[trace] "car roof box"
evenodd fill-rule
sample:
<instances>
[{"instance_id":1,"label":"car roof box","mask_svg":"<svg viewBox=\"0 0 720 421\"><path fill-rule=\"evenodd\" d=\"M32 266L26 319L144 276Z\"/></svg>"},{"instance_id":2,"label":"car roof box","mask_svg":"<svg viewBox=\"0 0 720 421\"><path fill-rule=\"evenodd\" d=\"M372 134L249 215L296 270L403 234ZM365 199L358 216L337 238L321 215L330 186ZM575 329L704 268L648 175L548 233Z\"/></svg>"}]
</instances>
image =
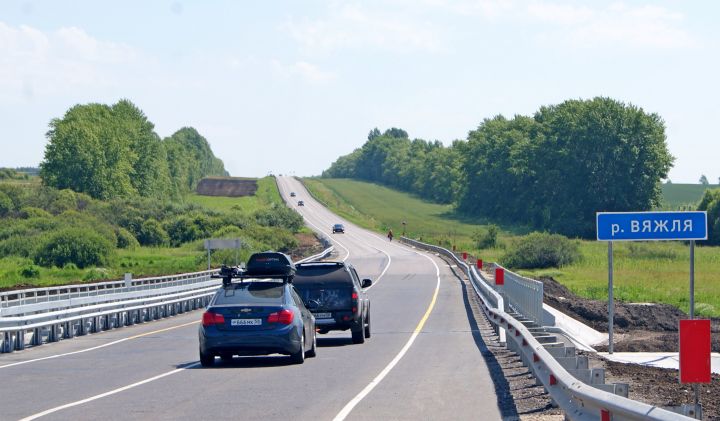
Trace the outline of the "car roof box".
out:
<instances>
[{"instance_id":1,"label":"car roof box","mask_svg":"<svg viewBox=\"0 0 720 421\"><path fill-rule=\"evenodd\" d=\"M245 276L272 276L293 277L296 272L296 268L291 258L287 255L280 252L268 251L266 252L256 253L250 256L246 266Z\"/></svg>"}]
</instances>

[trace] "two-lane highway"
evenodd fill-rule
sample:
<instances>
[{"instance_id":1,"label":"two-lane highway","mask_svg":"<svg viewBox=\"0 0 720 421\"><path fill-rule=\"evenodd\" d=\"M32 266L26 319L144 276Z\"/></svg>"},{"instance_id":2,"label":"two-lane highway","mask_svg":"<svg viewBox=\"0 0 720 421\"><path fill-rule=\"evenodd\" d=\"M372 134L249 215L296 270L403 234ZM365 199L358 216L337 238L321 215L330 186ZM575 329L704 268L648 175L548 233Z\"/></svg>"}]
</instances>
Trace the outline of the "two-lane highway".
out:
<instances>
[{"instance_id":1,"label":"two-lane highway","mask_svg":"<svg viewBox=\"0 0 720 421\"><path fill-rule=\"evenodd\" d=\"M500 419L495 388L482 355L479 335L472 331L475 324L465 302L462 285L443 260L395 243L343 220L312 199L301 184L291 177L278 177L280 192L292 205L303 199L305 207L296 207L310 227L322 232L336 244L337 258L353 262L361 277L369 277L375 282L369 292L372 303L372 336L362 345L353 345L348 331L318 336L318 356L300 365L292 365L282 356L236 358L231 364L218 361L213 369L198 368L197 324L201 310L154 322L64 341L13 354L0 354L0 420L40 417L44 419L166 419L189 418L212 419ZM331 225L344 222L347 233L332 235ZM297 197L290 199L289 192L297 192Z\"/></svg>"}]
</instances>

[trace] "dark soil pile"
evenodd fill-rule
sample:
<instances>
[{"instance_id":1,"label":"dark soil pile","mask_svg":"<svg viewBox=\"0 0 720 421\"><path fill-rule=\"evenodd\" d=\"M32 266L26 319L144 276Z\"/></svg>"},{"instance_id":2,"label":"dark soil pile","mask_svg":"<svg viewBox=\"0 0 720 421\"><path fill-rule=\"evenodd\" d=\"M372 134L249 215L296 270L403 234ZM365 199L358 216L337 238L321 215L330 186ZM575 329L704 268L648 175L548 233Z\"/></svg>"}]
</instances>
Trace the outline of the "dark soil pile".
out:
<instances>
[{"instance_id":1,"label":"dark soil pile","mask_svg":"<svg viewBox=\"0 0 720 421\"><path fill-rule=\"evenodd\" d=\"M257 190L257 180L252 179L230 178L203 178L198 184L196 188L196 192L201 195L210 196L219 196L234 197L251 196L255 194Z\"/></svg>"},{"instance_id":2,"label":"dark soil pile","mask_svg":"<svg viewBox=\"0 0 720 421\"><path fill-rule=\"evenodd\" d=\"M614 330L614 350L618 352L678 352L678 328L680 319L687 319L689 316L675 307L665 304L637 303L626 303L615 301ZM602 332L608 332L608 303L604 301L591 300L576 296L565 287L551 278L542 278L544 286L544 302L562 312ZM712 352L720 352L720 335L712 335ZM720 333L720 319L711 319L711 328L713 333ZM597 346L597 351L606 351L608 346Z\"/></svg>"}]
</instances>

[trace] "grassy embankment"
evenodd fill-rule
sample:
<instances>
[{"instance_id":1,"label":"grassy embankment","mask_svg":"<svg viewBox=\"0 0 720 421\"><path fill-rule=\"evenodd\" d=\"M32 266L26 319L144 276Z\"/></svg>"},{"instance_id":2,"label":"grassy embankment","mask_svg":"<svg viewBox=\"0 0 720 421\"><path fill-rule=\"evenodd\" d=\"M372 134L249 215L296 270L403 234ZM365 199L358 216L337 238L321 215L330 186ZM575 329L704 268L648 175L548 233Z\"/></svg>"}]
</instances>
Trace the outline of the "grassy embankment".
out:
<instances>
[{"instance_id":1,"label":"grassy embankment","mask_svg":"<svg viewBox=\"0 0 720 421\"><path fill-rule=\"evenodd\" d=\"M391 227L396 234L402 234L402 220L406 221L407 236L450 247L454 243L458 250L466 250L488 261L503 261L504 247L480 250L473 246L473 233L484 228L481 221L467 221L454 215L451 206L428 203L406 194L373 184L349 180L329 179L304 179L305 183L312 193L338 214L361 226L381 232ZM644 243L617 243L614 248L614 281L616 298L627 302L659 302L671 304L687 312L689 307L689 251L687 246L679 242L648 242ZM520 271L531 276L551 276L581 296L596 299L607 299L607 245L603 242L578 240L582 257L581 261L565 267L534 271ZM696 247L696 280L695 289L696 313L705 316L720 317L720 247ZM501 227L499 238L502 245L506 245L525 230L512 227ZM697 196L674 197L670 202L687 203L687 197L699 199L703 190L698 189ZM683 192L683 188L677 188L674 193Z\"/></svg>"},{"instance_id":2,"label":"grassy embankment","mask_svg":"<svg viewBox=\"0 0 720 421\"><path fill-rule=\"evenodd\" d=\"M22 276L21 269L34 263L28 257L8 256L0 258L0 288L27 286L39 286L56 285L101 279L119 279L127 272L132 272L134 277L161 275L196 271L206 269L207 261L205 254L200 248L200 244L196 241L183 244L177 247L148 247L142 246L131 249L117 249L111 263L103 268L47 267L37 267L39 274L30 278ZM269 207L272 203L283 203L273 177L258 179L258 190L254 196L232 198L228 197L212 197L189 194L183 199L186 203L195 204L211 211L224 212L239 211L244 214L249 215L256 211ZM29 180L3 180L2 182L31 188L39 186L39 177L33 177ZM0 224L12 224L15 220L8 218L0 218Z\"/></svg>"}]
</instances>

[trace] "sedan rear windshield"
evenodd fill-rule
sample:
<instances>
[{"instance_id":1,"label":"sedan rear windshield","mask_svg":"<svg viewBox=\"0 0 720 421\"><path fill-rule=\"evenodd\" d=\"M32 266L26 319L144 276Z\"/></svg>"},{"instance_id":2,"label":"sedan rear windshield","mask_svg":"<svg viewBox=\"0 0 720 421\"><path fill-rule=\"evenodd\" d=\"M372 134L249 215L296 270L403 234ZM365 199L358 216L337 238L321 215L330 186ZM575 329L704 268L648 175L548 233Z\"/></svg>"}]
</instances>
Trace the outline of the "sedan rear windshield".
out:
<instances>
[{"instance_id":1,"label":"sedan rear windshield","mask_svg":"<svg viewBox=\"0 0 720 421\"><path fill-rule=\"evenodd\" d=\"M237 305L256 305L279 304L283 303L284 289L284 284L277 282L264 282L249 282L234 284L232 286L224 288L217 293L214 305L226 305L230 304Z\"/></svg>"}]
</instances>

